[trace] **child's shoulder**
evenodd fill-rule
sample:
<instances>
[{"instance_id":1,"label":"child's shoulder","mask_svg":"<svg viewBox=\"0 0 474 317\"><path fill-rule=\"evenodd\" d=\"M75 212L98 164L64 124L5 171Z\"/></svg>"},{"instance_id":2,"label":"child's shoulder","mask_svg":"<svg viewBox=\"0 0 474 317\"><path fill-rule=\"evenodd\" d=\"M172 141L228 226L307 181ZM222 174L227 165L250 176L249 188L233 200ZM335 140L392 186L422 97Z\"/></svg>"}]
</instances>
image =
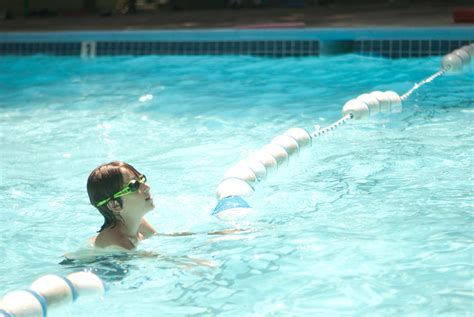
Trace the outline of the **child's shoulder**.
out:
<instances>
[{"instance_id":1,"label":"child's shoulder","mask_svg":"<svg viewBox=\"0 0 474 317\"><path fill-rule=\"evenodd\" d=\"M95 237L93 237L88 241L92 242L92 247L103 249L107 248L108 249L112 249L115 251L119 250L123 251L127 251L131 250L135 247L128 237L121 235L116 234L113 230L105 230L101 232Z\"/></svg>"}]
</instances>

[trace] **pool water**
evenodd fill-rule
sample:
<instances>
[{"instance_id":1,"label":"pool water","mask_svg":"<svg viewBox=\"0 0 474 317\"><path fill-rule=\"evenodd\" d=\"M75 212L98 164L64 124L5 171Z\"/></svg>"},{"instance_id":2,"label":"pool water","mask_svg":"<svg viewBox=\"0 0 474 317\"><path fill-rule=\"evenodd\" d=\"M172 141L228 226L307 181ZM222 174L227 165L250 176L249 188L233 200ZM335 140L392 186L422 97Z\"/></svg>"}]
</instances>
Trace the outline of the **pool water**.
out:
<instances>
[{"instance_id":1,"label":"pool water","mask_svg":"<svg viewBox=\"0 0 474 317\"><path fill-rule=\"evenodd\" d=\"M248 201L258 212L237 221L222 221L209 215L216 204L215 190L227 169L291 127L313 129L314 125L326 126L338 119L344 102L373 90L393 90L401 94L439 69L440 57L392 60L349 55L334 57L278 59L230 56L186 56L119 57L88 59L39 56L0 58L0 229L0 293L26 288L39 276L50 273L65 274L85 269L98 273L110 287L104 299L64 307L56 314L76 316L194 316L249 316L438 315L467 316L472 314L474 295L473 121L474 109L473 70L456 76L444 76L416 91L405 104L402 114L376 116L362 122L352 122L314 141L314 145L260 185ZM125 160L147 175L157 208L146 217L162 233L193 232L197 235L178 237L158 236L143 242L137 250L150 252L149 256L118 256L78 262L62 262L64 253L80 250L103 222L98 212L89 205L85 186L88 175L97 165L114 160ZM248 230L238 235L209 235L205 233L230 228Z\"/></svg>"}]
</instances>

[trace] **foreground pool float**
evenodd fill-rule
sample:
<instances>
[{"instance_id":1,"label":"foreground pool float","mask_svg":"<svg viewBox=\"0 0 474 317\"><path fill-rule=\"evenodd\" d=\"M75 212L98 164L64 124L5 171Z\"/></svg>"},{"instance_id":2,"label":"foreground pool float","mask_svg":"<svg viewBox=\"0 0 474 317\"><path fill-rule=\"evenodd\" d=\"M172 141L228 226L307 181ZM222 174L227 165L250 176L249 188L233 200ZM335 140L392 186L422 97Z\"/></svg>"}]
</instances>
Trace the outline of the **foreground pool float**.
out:
<instances>
[{"instance_id":1,"label":"foreground pool float","mask_svg":"<svg viewBox=\"0 0 474 317\"><path fill-rule=\"evenodd\" d=\"M254 211L249 205L242 197L238 196L229 196L220 200L212 212L212 215L218 215L220 219L230 220L247 216L250 213Z\"/></svg>"},{"instance_id":2,"label":"foreground pool float","mask_svg":"<svg viewBox=\"0 0 474 317\"><path fill-rule=\"evenodd\" d=\"M47 316L47 304L44 298L39 294L31 290L17 290L9 293L5 295L0 303L0 312L2 312L4 316L11 316L18 317L29 316L33 317L40 316Z\"/></svg>"},{"instance_id":3,"label":"foreground pool float","mask_svg":"<svg viewBox=\"0 0 474 317\"><path fill-rule=\"evenodd\" d=\"M88 272L75 272L65 277L51 274L43 276L39 278L31 284L30 288L26 290L17 290L6 294L0 302L0 316L11 317L41 317L46 316L50 310L65 305L71 304L79 299L102 298L106 289L102 280L95 274Z\"/></svg>"},{"instance_id":4,"label":"foreground pool float","mask_svg":"<svg viewBox=\"0 0 474 317\"><path fill-rule=\"evenodd\" d=\"M429 77L415 84L411 89L401 96L393 91L376 91L362 94L357 97L346 102L342 109L342 118L323 129L317 129L311 133L301 128L292 128L277 137L248 158L239 162L225 173L223 179L217 187L216 192L218 203L212 212L215 216L226 218L231 214L242 215L251 210L250 205L244 200L253 194L256 184L276 172L280 168L291 162L293 156L299 154L302 149L312 147L313 139L326 133L351 120L361 120L380 113L388 114L401 112L403 102L416 90L440 76L446 74L456 74L468 67L474 61L474 43L462 47L444 56L441 63L441 69Z\"/></svg>"}]
</instances>

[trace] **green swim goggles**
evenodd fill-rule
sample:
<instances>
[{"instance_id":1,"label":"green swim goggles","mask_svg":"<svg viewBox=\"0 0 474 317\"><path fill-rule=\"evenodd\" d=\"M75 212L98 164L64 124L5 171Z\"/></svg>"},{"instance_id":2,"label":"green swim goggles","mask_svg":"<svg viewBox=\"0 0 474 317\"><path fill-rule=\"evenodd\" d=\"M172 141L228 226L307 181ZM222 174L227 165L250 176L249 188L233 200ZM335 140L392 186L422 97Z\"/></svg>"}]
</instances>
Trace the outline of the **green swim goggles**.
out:
<instances>
[{"instance_id":1,"label":"green swim goggles","mask_svg":"<svg viewBox=\"0 0 474 317\"><path fill-rule=\"evenodd\" d=\"M116 193L112 196L101 201L96 204L96 207L99 207L107 203L111 200L130 194L138 191L141 184L145 184L147 180L145 175L139 175L138 180L136 179L131 180L123 189Z\"/></svg>"}]
</instances>

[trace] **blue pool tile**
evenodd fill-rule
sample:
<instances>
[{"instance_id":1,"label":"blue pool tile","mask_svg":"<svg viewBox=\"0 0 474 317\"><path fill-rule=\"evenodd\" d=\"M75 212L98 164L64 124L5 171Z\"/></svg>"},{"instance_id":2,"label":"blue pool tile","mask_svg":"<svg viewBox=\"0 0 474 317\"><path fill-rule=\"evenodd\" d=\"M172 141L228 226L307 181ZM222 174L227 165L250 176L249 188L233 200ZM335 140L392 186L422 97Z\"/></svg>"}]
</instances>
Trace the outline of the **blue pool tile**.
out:
<instances>
[{"instance_id":1,"label":"blue pool tile","mask_svg":"<svg viewBox=\"0 0 474 317\"><path fill-rule=\"evenodd\" d=\"M402 51L409 52L410 48L410 41L408 40L403 40L402 39L401 44L400 50Z\"/></svg>"},{"instance_id":2,"label":"blue pool tile","mask_svg":"<svg viewBox=\"0 0 474 317\"><path fill-rule=\"evenodd\" d=\"M265 41L265 42L264 46L263 51L266 55L267 56L273 56L275 55L276 47L276 42L272 41Z\"/></svg>"},{"instance_id":3,"label":"blue pool tile","mask_svg":"<svg viewBox=\"0 0 474 317\"><path fill-rule=\"evenodd\" d=\"M231 42L223 42L222 45L221 49L224 54L226 53L231 54L233 53L233 43Z\"/></svg>"},{"instance_id":4,"label":"blue pool tile","mask_svg":"<svg viewBox=\"0 0 474 317\"><path fill-rule=\"evenodd\" d=\"M249 46L249 42L245 41L243 42L241 42L240 49L240 53L244 55L248 53Z\"/></svg>"},{"instance_id":5,"label":"blue pool tile","mask_svg":"<svg viewBox=\"0 0 474 317\"><path fill-rule=\"evenodd\" d=\"M359 53L363 52L364 50L365 42L363 41L356 41L353 45L354 52Z\"/></svg>"},{"instance_id":6,"label":"blue pool tile","mask_svg":"<svg viewBox=\"0 0 474 317\"><path fill-rule=\"evenodd\" d=\"M417 40L412 40L411 43L411 50L414 51L419 51L421 47L421 41Z\"/></svg>"},{"instance_id":7,"label":"blue pool tile","mask_svg":"<svg viewBox=\"0 0 474 317\"><path fill-rule=\"evenodd\" d=\"M392 42L391 40L392 47L392 51L395 52L400 52L401 45L401 41L399 40L393 40Z\"/></svg>"},{"instance_id":8,"label":"blue pool tile","mask_svg":"<svg viewBox=\"0 0 474 317\"><path fill-rule=\"evenodd\" d=\"M451 49L451 42L447 40L442 40L440 43L440 52L443 54L448 53Z\"/></svg>"},{"instance_id":9,"label":"blue pool tile","mask_svg":"<svg viewBox=\"0 0 474 317\"><path fill-rule=\"evenodd\" d=\"M372 42L372 50L375 51L380 51L381 47L381 41L375 40L373 41Z\"/></svg>"},{"instance_id":10,"label":"blue pool tile","mask_svg":"<svg viewBox=\"0 0 474 317\"><path fill-rule=\"evenodd\" d=\"M241 55L250 55L274 57L297 56L319 56L319 40L304 40L267 40L245 41L147 41L132 42L120 41L115 42L103 41L96 43L96 55L100 56L115 55L148 55L152 54L191 55L205 54L212 55L236 54ZM447 54L454 49L472 43L468 40L415 40L359 40L353 41L351 47L353 52L365 55L376 56L382 56L391 58L408 57L431 56ZM7 43L0 43L0 55L21 55L42 54L79 56L81 52L81 42L43 42Z\"/></svg>"},{"instance_id":11,"label":"blue pool tile","mask_svg":"<svg viewBox=\"0 0 474 317\"><path fill-rule=\"evenodd\" d=\"M302 42L300 41L293 41L293 49L296 51L301 51L302 49Z\"/></svg>"},{"instance_id":12,"label":"blue pool tile","mask_svg":"<svg viewBox=\"0 0 474 317\"><path fill-rule=\"evenodd\" d=\"M426 40L422 40L424 41L421 41L421 50L425 52L428 52L430 49L430 41Z\"/></svg>"}]
</instances>

